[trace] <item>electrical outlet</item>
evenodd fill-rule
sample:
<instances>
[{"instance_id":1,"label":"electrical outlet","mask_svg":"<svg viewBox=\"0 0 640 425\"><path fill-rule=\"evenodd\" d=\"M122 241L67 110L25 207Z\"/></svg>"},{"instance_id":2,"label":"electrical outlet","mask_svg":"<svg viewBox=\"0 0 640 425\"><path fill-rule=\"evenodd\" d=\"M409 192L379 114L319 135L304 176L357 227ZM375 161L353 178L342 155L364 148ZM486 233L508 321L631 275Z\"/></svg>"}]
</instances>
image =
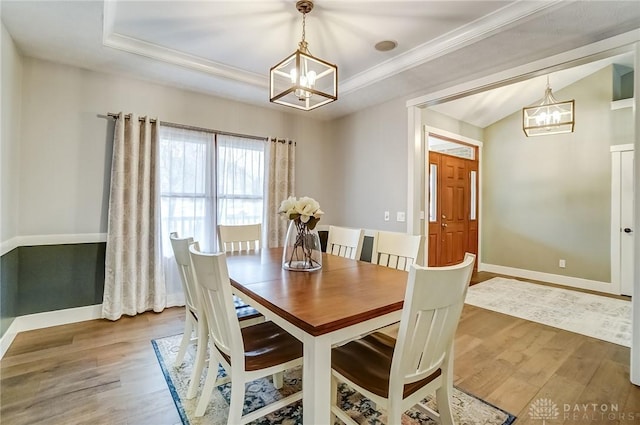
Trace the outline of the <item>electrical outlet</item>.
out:
<instances>
[{"instance_id":1,"label":"electrical outlet","mask_svg":"<svg viewBox=\"0 0 640 425\"><path fill-rule=\"evenodd\" d=\"M405 222L405 217L406 219L405 213L406 212L397 212L397 222Z\"/></svg>"},{"instance_id":2,"label":"electrical outlet","mask_svg":"<svg viewBox=\"0 0 640 425\"><path fill-rule=\"evenodd\" d=\"M559 267L561 268L565 268L566 266L566 261L564 259L560 259L559 262Z\"/></svg>"},{"instance_id":3,"label":"electrical outlet","mask_svg":"<svg viewBox=\"0 0 640 425\"><path fill-rule=\"evenodd\" d=\"M390 219L390 215L389 211L385 211L384 214L384 221L389 221Z\"/></svg>"}]
</instances>

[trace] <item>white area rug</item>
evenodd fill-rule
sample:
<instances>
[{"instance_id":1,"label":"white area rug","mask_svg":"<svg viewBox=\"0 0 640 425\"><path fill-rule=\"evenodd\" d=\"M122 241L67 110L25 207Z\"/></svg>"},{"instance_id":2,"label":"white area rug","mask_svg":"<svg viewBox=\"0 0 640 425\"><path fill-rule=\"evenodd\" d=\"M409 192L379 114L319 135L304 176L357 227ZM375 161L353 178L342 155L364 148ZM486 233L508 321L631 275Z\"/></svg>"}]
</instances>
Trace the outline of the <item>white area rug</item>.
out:
<instances>
[{"instance_id":1,"label":"white area rug","mask_svg":"<svg viewBox=\"0 0 640 425\"><path fill-rule=\"evenodd\" d=\"M631 302L608 297L504 278L497 277L470 287L465 302L468 304L543 324L629 347L631 342Z\"/></svg>"}]
</instances>

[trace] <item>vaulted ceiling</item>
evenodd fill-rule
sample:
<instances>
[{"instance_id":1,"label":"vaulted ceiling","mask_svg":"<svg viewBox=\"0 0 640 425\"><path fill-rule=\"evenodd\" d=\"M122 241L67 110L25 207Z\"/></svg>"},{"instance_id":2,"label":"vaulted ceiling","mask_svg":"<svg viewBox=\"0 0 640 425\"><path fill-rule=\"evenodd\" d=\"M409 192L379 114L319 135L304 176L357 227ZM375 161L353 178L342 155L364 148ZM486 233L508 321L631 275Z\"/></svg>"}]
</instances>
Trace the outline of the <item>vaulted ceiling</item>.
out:
<instances>
[{"instance_id":1,"label":"vaulted ceiling","mask_svg":"<svg viewBox=\"0 0 640 425\"><path fill-rule=\"evenodd\" d=\"M339 100L306 114L322 119L336 118L394 98L416 96L520 65L640 28L640 8L637 1L483 1L412 1L316 0L314 10L307 15L306 36L312 55L337 64L339 71ZM287 111L295 110L268 103L268 73L270 68L295 50L301 37L302 20L293 0L171 1L18 1L4 0L0 3L2 20L22 54L75 66L146 80ZM397 49L385 52L377 51L373 45L384 40L397 41Z\"/></svg>"}]
</instances>

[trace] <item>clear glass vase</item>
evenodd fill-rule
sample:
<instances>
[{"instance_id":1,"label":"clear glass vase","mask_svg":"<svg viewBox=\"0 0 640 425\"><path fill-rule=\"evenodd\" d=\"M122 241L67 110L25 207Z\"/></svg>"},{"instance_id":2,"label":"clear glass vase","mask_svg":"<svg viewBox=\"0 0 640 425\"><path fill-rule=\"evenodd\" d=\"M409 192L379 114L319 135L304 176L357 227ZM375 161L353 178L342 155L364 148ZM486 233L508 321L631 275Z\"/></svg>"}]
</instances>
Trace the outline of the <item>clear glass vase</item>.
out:
<instances>
[{"instance_id":1,"label":"clear glass vase","mask_svg":"<svg viewBox=\"0 0 640 425\"><path fill-rule=\"evenodd\" d=\"M283 252L282 267L287 270L298 271L306 271L306 272L318 270L322 267L322 252L320 240L318 232L314 229L310 230L307 225L299 220L291 220L287 232Z\"/></svg>"}]
</instances>

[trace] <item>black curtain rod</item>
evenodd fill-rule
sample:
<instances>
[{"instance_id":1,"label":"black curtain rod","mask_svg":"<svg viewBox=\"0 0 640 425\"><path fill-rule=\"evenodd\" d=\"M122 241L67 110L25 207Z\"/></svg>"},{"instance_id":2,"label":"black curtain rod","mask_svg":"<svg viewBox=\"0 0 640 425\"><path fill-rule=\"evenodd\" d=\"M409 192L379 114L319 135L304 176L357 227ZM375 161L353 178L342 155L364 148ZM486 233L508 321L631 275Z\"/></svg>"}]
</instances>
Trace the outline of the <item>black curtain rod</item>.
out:
<instances>
[{"instance_id":1,"label":"black curtain rod","mask_svg":"<svg viewBox=\"0 0 640 425\"><path fill-rule=\"evenodd\" d=\"M187 125L175 123L164 121L160 121L159 124L162 125L175 128L191 130L205 132L218 134L252 139L264 141L269 141L268 137L265 137L249 135L233 133L220 131L201 127ZM119 119L120 114L116 113L111 113L107 113L107 117L115 119ZM124 119L131 119L132 115L130 114L126 114ZM146 119L143 117L139 117L138 120L143 121ZM150 122L154 123L157 121L154 119L150 119Z\"/></svg>"}]
</instances>

